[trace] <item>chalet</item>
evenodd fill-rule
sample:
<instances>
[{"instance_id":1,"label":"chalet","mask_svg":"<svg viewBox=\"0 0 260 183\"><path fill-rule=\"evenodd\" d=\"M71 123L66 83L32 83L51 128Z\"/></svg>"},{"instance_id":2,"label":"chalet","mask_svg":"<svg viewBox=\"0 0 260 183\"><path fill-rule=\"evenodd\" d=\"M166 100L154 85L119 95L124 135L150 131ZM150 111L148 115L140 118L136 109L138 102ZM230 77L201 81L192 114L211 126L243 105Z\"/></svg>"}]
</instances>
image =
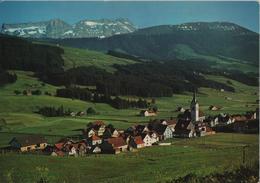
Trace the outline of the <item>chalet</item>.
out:
<instances>
[{"instance_id":1,"label":"chalet","mask_svg":"<svg viewBox=\"0 0 260 183\"><path fill-rule=\"evenodd\" d=\"M71 145L69 145L68 150L69 150L68 153L69 156L73 156L77 157L78 153L77 155L77 150L75 146Z\"/></svg>"},{"instance_id":2,"label":"chalet","mask_svg":"<svg viewBox=\"0 0 260 183\"><path fill-rule=\"evenodd\" d=\"M105 131L106 127L105 123L102 121L96 121L92 123L94 129L97 133L98 136L102 136Z\"/></svg>"},{"instance_id":3,"label":"chalet","mask_svg":"<svg viewBox=\"0 0 260 183\"><path fill-rule=\"evenodd\" d=\"M44 137L36 135L30 135L28 136L14 137L9 143L12 148L18 149L22 152L26 152L34 150L43 150L47 145L47 141Z\"/></svg>"},{"instance_id":4,"label":"chalet","mask_svg":"<svg viewBox=\"0 0 260 183\"><path fill-rule=\"evenodd\" d=\"M90 148L90 152L96 154L101 153L101 150L100 145L94 145Z\"/></svg>"},{"instance_id":5,"label":"chalet","mask_svg":"<svg viewBox=\"0 0 260 183\"><path fill-rule=\"evenodd\" d=\"M152 116L156 116L157 114L157 113L151 110L143 110L140 112L140 116L148 117Z\"/></svg>"},{"instance_id":6,"label":"chalet","mask_svg":"<svg viewBox=\"0 0 260 183\"><path fill-rule=\"evenodd\" d=\"M218 106L211 105L210 107L209 105L209 110L214 111L220 110L222 108Z\"/></svg>"},{"instance_id":7,"label":"chalet","mask_svg":"<svg viewBox=\"0 0 260 183\"><path fill-rule=\"evenodd\" d=\"M96 134L96 130L95 132L94 128L88 128L87 130L83 132L84 136L87 138L89 138L95 135Z\"/></svg>"},{"instance_id":8,"label":"chalet","mask_svg":"<svg viewBox=\"0 0 260 183\"><path fill-rule=\"evenodd\" d=\"M178 107L176 110L176 112L183 112L181 113L185 112L185 109L182 107Z\"/></svg>"},{"instance_id":9,"label":"chalet","mask_svg":"<svg viewBox=\"0 0 260 183\"><path fill-rule=\"evenodd\" d=\"M170 129L174 132L175 131L175 127L177 123L177 121L172 119L170 120L166 120L166 125L170 128L172 128Z\"/></svg>"},{"instance_id":10,"label":"chalet","mask_svg":"<svg viewBox=\"0 0 260 183\"><path fill-rule=\"evenodd\" d=\"M149 132L149 136L150 134L152 144L154 144L158 142L159 140L159 136L154 130L153 132Z\"/></svg>"},{"instance_id":11,"label":"chalet","mask_svg":"<svg viewBox=\"0 0 260 183\"><path fill-rule=\"evenodd\" d=\"M153 140L150 136L150 135L146 133L147 134L144 133L142 134L141 135L142 139L144 143L144 146L149 147L147 146L152 146L153 142Z\"/></svg>"},{"instance_id":12,"label":"chalet","mask_svg":"<svg viewBox=\"0 0 260 183\"><path fill-rule=\"evenodd\" d=\"M135 148L137 149L145 147L145 143L143 141L141 136L136 136L134 137L130 136L128 142L129 150L133 149L131 148Z\"/></svg>"},{"instance_id":13,"label":"chalet","mask_svg":"<svg viewBox=\"0 0 260 183\"><path fill-rule=\"evenodd\" d=\"M175 131L173 135L177 137L184 137L189 138L194 137L196 136L195 125L189 120L185 120L179 119L175 127Z\"/></svg>"},{"instance_id":14,"label":"chalet","mask_svg":"<svg viewBox=\"0 0 260 183\"><path fill-rule=\"evenodd\" d=\"M95 145L100 144L102 143L102 139L99 137L95 135L92 136L92 138L91 136L89 140L91 141L91 145Z\"/></svg>"},{"instance_id":15,"label":"chalet","mask_svg":"<svg viewBox=\"0 0 260 183\"><path fill-rule=\"evenodd\" d=\"M116 129L114 129L110 132L112 133L112 137L114 137L115 138L120 136L120 134L118 130Z\"/></svg>"},{"instance_id":16,"label":"chalet","mask_svg":"<svg viewBox=\"0 0 260 183\"><path fill-rule=\"evenodd\" d=\"M173 137L173 132L171 128L166 125L165 125L159 124L161 125L158 125L156 129L153 130L158 134L160 140L165 140Z\"/></svg>"},{"instance_id":17,"label":"chalet","mask_svg":"<svg viewBox=\"0 0 260 183\"><path fill-rule=\"evenodd\" d=\"M107 142L112 145L112 146L115 151L115 153L119 153L122 152L127 151L127 144L125 140L121 137L117 137L115 138L111 138L107 139Z\"/></svg>"},{"instance_id":18,"label":"chalet","mask_svg":"<svg viewBox=\"0 0 260 183\"><path fill-rule=\"evenodd\" d=\"M211 135L215 134L215 131L211 130L213 129L211 128L204 123L202 123L197 126L197 130L195 131L197 131L197 135L200 136L204 136Z\"/></svg>"}]
</instances>

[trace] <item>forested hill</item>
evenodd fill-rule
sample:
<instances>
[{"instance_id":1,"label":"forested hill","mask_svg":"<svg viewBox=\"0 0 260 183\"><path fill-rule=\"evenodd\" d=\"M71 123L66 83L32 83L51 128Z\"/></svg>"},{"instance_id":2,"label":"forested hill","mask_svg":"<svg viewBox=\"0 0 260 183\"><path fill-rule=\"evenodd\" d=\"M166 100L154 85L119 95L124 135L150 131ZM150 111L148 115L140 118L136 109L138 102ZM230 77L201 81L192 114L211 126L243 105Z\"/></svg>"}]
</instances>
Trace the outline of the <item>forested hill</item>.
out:
<instances>
[{"instance_id":1,"label":"forested hill","mask_svg":"<svg viewBox=\"0 0 260 183\"><path fill-rule=\"evenodd\" d=\"M152 27L141 29L130 34L118 35L103 39L93 38L72 39L52 40L47 40L49 41L73 47L84 48L101 51L105 51L112 50L121 52L127 54L153 60L167 60L193 58L202 58L198 56L211 56L228 59L236 59L238 62L258 65L259 47L258 43L259 41L259 36L258 34L240 26L232 23L222 22L205 23L201 22L189 23L178 25L165 25Z\"/></svg>"},{"instance_id":2,"label":"forested hill","mask_svg":"<svg viewBox=\"0 0 260 183\"><path fill-rule=\"evenodd\" d=\"M31 42L24 39L0 34L0 67L6 70L9 69L14 69L32 71L39 72L50 71L54 71L60 70L64 64L62 57L63 49L57 47L39 44L35 44Z\"/></svg>"}]
</instances>

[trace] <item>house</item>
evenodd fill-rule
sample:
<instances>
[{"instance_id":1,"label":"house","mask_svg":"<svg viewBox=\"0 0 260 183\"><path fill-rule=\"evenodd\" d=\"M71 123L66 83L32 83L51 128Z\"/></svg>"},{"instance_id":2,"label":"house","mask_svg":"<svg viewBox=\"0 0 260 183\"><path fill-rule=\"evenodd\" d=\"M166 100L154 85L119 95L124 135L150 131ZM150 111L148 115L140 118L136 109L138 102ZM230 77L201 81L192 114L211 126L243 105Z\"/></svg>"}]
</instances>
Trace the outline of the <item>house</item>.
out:
<instances>
[{"instance_id":1,"label":"house","mask_svg":"<svg viewBox=\"0 0 260 183\"><path fill-rule=\"evenodd\" d=\"M196 136L195 125L189 120L185 120L179 119L175 127L175 132L172 134L176 137L184 137L189 138L194 137Z\"/></svg>"},{"instance_id":2,"label":"house","mask_svg":"<svg viewBox=\"0 0 260 183\"><path fill-rule=\"evenodd\" d=\"M69 156L73 156L77 157L78 156L76 147L72 145L69 145L68 150L69 150L68 153Z\"/></svg>"},{"instance_id":3,"label":"house","mask_svg":"<svg viewBox=\"0 0 260 183\"><path fill-rule=\"evenodd\" d=\"M90 152L96 154L101 153L101 150L100 145L93 145L92 147L91 145Z\"/></svg>"},{"instance_id":4,"label":"house","mask_svg":"<svg viewBox=\"0 0 260 183\"><path fill-rule=\"evenodd\" d=\"M176 112L183 112L181 113L185 112L185 109L182 107L178 107L176 110Z\"/></svg>"},{"instance_id":5,"label":"house","mask_svg":"<svg viewBox=\"0 0 260 183\"><path fill-rule=\"evenodd\" d=\"M127 151L127 144L125 140L121 137L117 137L115 138L111 138L107 139L107 142L112 145L112 146L116 153Z\"/></svg>"},{"instance_id":6,"label":"house","mask_svg":"<svg viewBox=\"0 0 260 183\"><path fill-rule=\"evenodd\" d=\"M159 136L154 130L153 132L149 132L149 136L150 134L152 144L154 144L158 142L159 140Z\"/></svg>"},{"instance_id":7,"label":"house","mask_svg":"<svg viewBox=\"0 0 260 183\"><path fill-rule=\"evenodd\" d=\"M222 108L218 106L211 105L210 107L209 105L209 110L214 111L220 110Z\"/></svg>"},{"instance_id":8,"label":"house","mask_svg":"<svg viewBox=\"0 0 260 183\"><path fill-rule=\"evenodd\" d=\"M47 141L44 137L37 135L30 135L26 136L14 137L9 143L12 148L18 149L22 152L26 152L34 150L43 150L47 145Z\"/></svg>"},{"instance_id":9,"label":"house","mask_svg":"<svg viewBox=\"0 0 260 183\"><path fill-rule=\"evenodd\" d=\"M106 127L105 123L102 121L96 121L92 123L92 128L96 131L98 136L102 136L105 131Z\"/></svg>"},{"instance_id":10,"label":"house","mask_svg":"<svg viewBox=\"0 0 260 183\"><path fill-rule=\"evenodd\" d=\"M128 144L129 148L130 151L132 148L140 149L138 148L143 148L145 147L145 143L143 141L141 136L134 136L136 137L129 136Z\"/></svg>"},{"instance_id":11,"label":"house","mask_svg":"<svg viewBox=\"0 0 260 183\"><path fill-rule=\"evenodd\" d=\"M143 110L140 112L140 116L148 117L152 116L156 116L157 115L156 112L155 112L151 110Z\"/></svg>"},{"instance_id":12,"label":"house","mask_svg":"<svg viewBox=\"0 0 260 183\"><path fill-rule=\"evenodd\" d=\"M102 143L102 139L99 137L95 135L94 134L91 138L90 136L91 145L95 145L100 144Z\"/></svg>"},{"instance_id":13,"label":"house","mask_svg":"<svg viewBox=\"0 0 260 183\"><path fill-rule=\"evenodd\" d=\"M152 139L149 134L145 133L141 134L142 139L144 143L144 146L149 147L147 146L152 146L153 142Z\"/></svg>"},{"instance_id":14,"label":"house","mask_svg":"<svg viewBox=\"0 0 260 183\"><path fill-rule=\"evenodd\" d=\"M120 134L118 130L117 129L113 129L111 132L112 136L110 136L115 138L120 136Z\"/></svg>"},{"instance_id":15,"label":"house","mask_svg":"<svg viewBox=\"0 0 260 183\"><path fill-rule=\"evenodd\" d=\"M211 130L213 129L211 128L204 123L200 124L199 124L197 128L197 135L200 136L204 136L211 135L215 134L215 131Z\"/></svg>"},{"instance_id":16,"label":"house","mask_svg":"<svg viewBox=\"0 0 260 183\"><path fill-rule=\"evenodd\" d=\"M158 134L160 140L165 140L173 137L173 132L171 128L169 126L160 124L161 125L156 126L158 127L153 130Z\"/></svg>"},{"instance_id":17,"label":"house","mask_svg":"<svg viewBox=\"0 0 260 183\"><path fill-rule=\"evenodd\" d=\"M177 123L177 121L173 119L169 120L166 120L166 125L170 128L172 128L170 129L174 132L175 131L175 127Z\"/></svg>"}]
</instances>

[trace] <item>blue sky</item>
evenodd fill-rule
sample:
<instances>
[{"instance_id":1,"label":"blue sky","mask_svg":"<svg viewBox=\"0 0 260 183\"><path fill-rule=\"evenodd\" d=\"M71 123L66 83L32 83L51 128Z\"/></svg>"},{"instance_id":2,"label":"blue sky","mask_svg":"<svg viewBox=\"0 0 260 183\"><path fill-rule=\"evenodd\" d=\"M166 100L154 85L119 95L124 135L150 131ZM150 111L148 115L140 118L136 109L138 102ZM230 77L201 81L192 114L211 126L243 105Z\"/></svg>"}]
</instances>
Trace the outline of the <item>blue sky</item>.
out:
<instances>
[{"instance_id":1,"label":"blue sky","mask_svg":"<svg viewBox=\"0 0 260 183\"><path fill-rule=\"evenodd\" d=\"M109 1L95 2L70 2L66 1L62 2L38 2L34 1L20 2L10 2L5 1L5 2L0 3L0 24L5 23L14 23L29 22L47 20L55 18L59 18L71 24L83 19L118 18L128 18L139 28L157 25L168 24L176 24L188 22L203 21L226 21L235 23L259 33L259 4L255 2L209 2L202 1L198 2L149 2L113 2Z\"/></svg>"}]
</instances>

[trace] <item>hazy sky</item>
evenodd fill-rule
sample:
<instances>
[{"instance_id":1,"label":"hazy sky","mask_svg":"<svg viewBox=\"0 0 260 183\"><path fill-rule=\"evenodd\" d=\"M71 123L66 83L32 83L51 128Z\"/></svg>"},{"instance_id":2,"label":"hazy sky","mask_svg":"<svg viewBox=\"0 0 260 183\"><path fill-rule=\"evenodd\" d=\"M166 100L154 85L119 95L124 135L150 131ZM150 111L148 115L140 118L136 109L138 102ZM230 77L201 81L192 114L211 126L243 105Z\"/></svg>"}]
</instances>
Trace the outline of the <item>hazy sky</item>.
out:
<instances>
[{"instance_id":1,"label":"hazy sky","mask_svg":"<svg viewBox=\"0 0 260 183\"><path fill-rule=\"evenodd\" d=\"M129 18L138 28L156 25L167 24L175 24L198 21L227 21L239 24L256 32L259 32L259 4L256 2L203 2L154 2L112 2L110 1L96 2L36 2L26 1L28 2L4 2L0 3L0 24L5 23L16 23L47 20L55 18L59 18L71 24L83 19L118 18Z\"/></svg>"}]
</instances>

